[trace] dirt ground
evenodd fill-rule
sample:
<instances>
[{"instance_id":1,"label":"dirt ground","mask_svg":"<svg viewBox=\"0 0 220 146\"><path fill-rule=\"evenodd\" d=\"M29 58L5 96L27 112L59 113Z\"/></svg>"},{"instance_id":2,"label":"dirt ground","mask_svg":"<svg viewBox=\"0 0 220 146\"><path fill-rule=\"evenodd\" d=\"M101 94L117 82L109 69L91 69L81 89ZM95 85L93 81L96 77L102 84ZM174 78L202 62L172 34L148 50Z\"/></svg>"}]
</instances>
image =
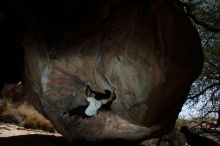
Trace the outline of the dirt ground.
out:
<instances>
[{"instance_id":1,"label":"dirt ground","mask_svg":"<svg viewBox=\"0 0 220 146\"><path fill-rule=\"evenodd\" d=\"M68 144L68 143L61 135L57 133L53 133L45 132L40 130L26 129L22 127L12 124L10 124L0 123L0 145L3 146L59 146Z\"/></svg>"},{"instance_id":2,"label":"dirt ground","mask_svg":"<svg viewBox=\"0 0 220 146\"><path fill-rule=\"evenodd\" d=\"M37 134L42 135L49 135L59 137L60 137L62 136L58 133L51 133L40 130L28 129L26 129L22 127L12 124L4 123L0 123L0 136L1 138L6 137L18 136L25 135Z\"/></svg>"},{"instance_id":3,"label":"dirt ground","mask_svg":"<svg viewBox=\"0 0 220 146\"><path fill-rule=\"evenodd\" d=\"M74 146L85 146L83 145L90 146L125 146L123 145L130 146L136 146L137 144L130 141L118 139L114 140L110 140L91 142L85 142L84 140L74 141L70 143L61 135L58 133L53 133L45 132L40 130L26 129L22 127L12 124L0 123L0 146Z\"/></svg>"}]
</instances>

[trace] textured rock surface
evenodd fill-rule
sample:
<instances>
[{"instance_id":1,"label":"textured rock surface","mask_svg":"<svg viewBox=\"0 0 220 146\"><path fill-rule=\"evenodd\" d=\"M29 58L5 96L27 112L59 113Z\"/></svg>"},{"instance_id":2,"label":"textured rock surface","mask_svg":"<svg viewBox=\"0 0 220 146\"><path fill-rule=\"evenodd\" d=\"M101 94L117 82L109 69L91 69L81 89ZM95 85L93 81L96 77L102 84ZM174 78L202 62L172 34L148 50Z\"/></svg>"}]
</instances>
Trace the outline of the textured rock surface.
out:
<instances>
[{"instance_id":1,"label":"textured rock surface","mask_svg":"<svg viewBox=\"0 0 220 146\"><path fill-rule=\"evenodd\" d=\"M138 1L107 1L103 2L96 0L84 4L79 2L72 2L52 5L43 3L45 7L40 8L42 11L36 14L34 13L37 9L39 5L29 5L34 7L24 10L28 11L26 18L33 23L28 23L29 27L25 36L24 47L25 45L26 60L25 83L29 96L33 98L33 102L38 109L54 124L59 132L69 139L84 138L88 140L100 139L123 138L133 140L156 136L168 131L173 125L187 96L191 83L200 73L202 65L202 51L198 35L183 11L162 0L150 2ZM60 113L75 107L86 104L83 93L83 88L82 83L90 82L93 88L98 91L102 91L108 89L116 88L116 100L113 102L111 111L101 111L94 117L77 122L72 118L65 120L59 118ZM50 11L46 11L50 7Z\"/></svg>"}]
</instances>

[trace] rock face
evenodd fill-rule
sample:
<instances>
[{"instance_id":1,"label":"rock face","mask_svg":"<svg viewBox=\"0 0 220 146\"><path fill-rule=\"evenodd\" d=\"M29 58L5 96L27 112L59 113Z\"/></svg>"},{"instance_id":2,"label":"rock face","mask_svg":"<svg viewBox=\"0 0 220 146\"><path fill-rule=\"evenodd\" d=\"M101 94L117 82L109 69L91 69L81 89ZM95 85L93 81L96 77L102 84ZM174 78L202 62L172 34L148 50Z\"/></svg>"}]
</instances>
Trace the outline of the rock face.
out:
<instances>
[{"instance_id":1,"label":"rock face","mask_svg":"<svg viewBox=\"0 0 220 146\"><path fill-rule=\"evenodd\" d=\"M29 4L26 0L28 7L24 8L24 12L28 27L24 42L25 52L25 87L28 94L32 99L37 109L41 112L53 123L57 130L70 140L79 138L90 140L115 139L120 138L132 140L142 139L162 134L168 131L174 124L177 117L186 98L191 84L201 72L203 58L200 40L196 31L189 20L181 9L171 4L164 0L148 1L136 0L138 1L112 0L101 1L97 0L86 2L82 1L77 1L57 3L53 2L49 3L43 3ZM112 103L110 111L101 111L94 117L77 122L75 118L61 119L59 115L63 112L87 103L86 102L83 93L83 88L82 84L90 82L94 90L102 92L106 89L112 90L115 87L117 99Z\"/></svg>"}]
</instances>

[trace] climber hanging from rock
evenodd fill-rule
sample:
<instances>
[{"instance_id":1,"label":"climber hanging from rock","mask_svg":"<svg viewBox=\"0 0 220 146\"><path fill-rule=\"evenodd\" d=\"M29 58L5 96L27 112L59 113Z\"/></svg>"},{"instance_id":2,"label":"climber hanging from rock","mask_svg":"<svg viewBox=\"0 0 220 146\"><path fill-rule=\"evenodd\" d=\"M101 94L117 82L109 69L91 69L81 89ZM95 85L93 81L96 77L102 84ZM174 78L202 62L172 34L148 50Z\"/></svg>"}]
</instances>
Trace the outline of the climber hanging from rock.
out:
<instances>
[{"instance_id":1,"label":"climber hanging from rock","mask_svg":"<svg viewBox=\"0 0 220 146\"><path fill-rule=\"evenodd\" d=\"M87 100L89 104L88 105L80 106L77 107L70 110L70 111L62 113L61 116L64 120L66 117L70 117L74 115L78 117L82 118L82 119L91 117L97 114L101 107L105 106L105 109L110 109L110 106L112 102L116 97L114 90L113 92L112 92L108 90L105 90L105 93L97 92L91 89L91 87L87 84L85 85L84 86L84 91L86 96L86 100Z\"/></svg>"}]
</instances>

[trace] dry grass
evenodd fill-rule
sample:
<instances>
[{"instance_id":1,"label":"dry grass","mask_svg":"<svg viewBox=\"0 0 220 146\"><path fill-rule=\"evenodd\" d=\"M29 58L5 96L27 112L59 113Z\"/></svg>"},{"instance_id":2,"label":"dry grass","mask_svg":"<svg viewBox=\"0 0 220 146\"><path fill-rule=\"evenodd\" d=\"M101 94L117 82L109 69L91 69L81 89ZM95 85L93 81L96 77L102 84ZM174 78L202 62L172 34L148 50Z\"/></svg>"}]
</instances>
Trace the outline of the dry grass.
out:
<instances>
[{"instance_id":1,"label":"dry grass","mask_svg":"<svg viewBox=\"0 0 220 146\"><path fill-rule=\"evenodd\" d=\"M50 132L55 132L55 130L50 122L38 112L34 109L34 107L26 102L22 103L24 104L17 105L11 102L11 101L3 100L5 101L1 101L0 108L1 106L0 113L0 122L14 123L24 127L27 128L35 129L39 129Z\"/></svg>"}]
</instances>

